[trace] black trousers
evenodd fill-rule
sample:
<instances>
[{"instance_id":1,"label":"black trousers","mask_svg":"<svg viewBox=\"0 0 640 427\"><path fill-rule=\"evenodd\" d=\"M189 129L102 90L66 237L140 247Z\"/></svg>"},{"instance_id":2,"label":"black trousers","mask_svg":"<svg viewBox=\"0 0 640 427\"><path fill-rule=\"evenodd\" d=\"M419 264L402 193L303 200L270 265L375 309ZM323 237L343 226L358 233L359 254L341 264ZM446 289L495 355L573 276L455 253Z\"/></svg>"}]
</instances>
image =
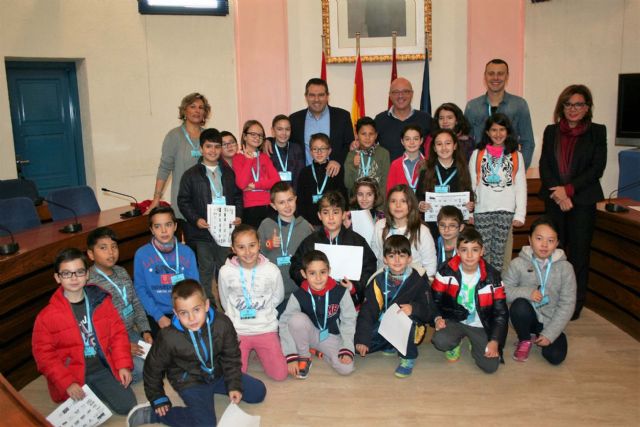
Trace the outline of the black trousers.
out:
<instances>
[{"instance_id":1,"label":"black trousers","mask_svg":"<svg viewBox=\"0 0 640 427\"><path fill-rule=\"evenodd\" d=\"M558 235L561 247L566 251L568 260L572 265L575 271L577 284L576 304L574 317L578 316L584 305L586 298L589 270L591 244L595 226L596 212L596 205L575 205L569 212L562 212L559 206L552 200L546 200L545 204L547 216L553 221L558 230Z\"/></svg>"},{"instance_id":2,"label":"black trousers","mask_svg":"<svg viewBox=\"0 0 640 427\"><path fill-rule=\"evenodd\" d=\"M511 321L520 341L531 339L531 334L538 335L543 329L543 324L538 321L536 314L530 302L523 298L517 298L512 304L509 311ZM562 333L549 346L541 347L543 357L550 363L557 366L565 360L568 349L566 334Z\"/></svg>"}]
</instances>

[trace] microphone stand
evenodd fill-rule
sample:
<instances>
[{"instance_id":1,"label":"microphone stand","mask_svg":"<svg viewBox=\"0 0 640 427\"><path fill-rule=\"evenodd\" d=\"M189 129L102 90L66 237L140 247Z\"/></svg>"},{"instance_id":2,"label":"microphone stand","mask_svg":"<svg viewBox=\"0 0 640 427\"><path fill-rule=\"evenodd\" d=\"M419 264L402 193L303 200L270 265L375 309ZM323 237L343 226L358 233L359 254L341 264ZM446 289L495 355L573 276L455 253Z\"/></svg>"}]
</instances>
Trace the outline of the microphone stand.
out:
<instances>
[{"instance_id":1,"label":"microphone stand","mask_svg":"<svg viewBox=\"0 0 640 427\"><path fill-rule=\"evenodd\" d=\"M628 208L622 205L618 204L612 202L611 199L614 193L625 190L633 188L640 185L640 180L635 182L631 183L620 188L613 190L610 194L608 198L608 203L605 204L605 210L612 213L621 213L628 212Z\"/></svg>"},{"instance_id":2,"label":"microphone stand","mask_svg":"<svg viewBox=\"0 0 640 427\"><path fill-rule=\"evenodd\" d=\"M119 195L133 199L135 203L135 208L129 211L125 212L120 215L121 218L131 218L139 216L142 214L139 208L137 207L139 204L136 198L130 195L111 190L108 189L103 187L101 190L108 193L111 193Z\"/></svg>"},{"instance_id":3,"label":"microphone stand","mask_svg":"<svg viewBox=\"0 0 640 427\"><path fill-rule=\"evenodd\" d=\"M0 247L0 255L11 255L15 253L19 250L19 246L17 242L15 242L14 236L10 229L0 224L0 229L6 231L9 235L11 239L11 243L1 244Z\"/></svg>"},{"instance_id":4,"label":"microphone stand","mask_svg":"<svg viewBox=\"0 0 640 427\"><path fill-rule=\"evenodd\" d=\"M74 209L51 200L46 199L47 203L57 206L70 211L73 213L75 222L66 225L58 231L69 234L76 233L82 230L82 224L78 222L78 217Z\"/></svg>"}]
</instances>

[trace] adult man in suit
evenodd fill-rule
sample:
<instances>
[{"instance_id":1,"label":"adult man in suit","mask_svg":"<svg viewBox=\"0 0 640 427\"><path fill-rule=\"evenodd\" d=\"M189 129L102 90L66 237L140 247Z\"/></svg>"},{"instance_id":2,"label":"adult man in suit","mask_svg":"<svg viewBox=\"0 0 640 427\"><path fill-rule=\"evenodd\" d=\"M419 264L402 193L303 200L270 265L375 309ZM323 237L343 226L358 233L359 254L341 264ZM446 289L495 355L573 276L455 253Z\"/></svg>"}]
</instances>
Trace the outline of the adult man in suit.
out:
<instances>
[{"instance_id":1,"label":"adult man in suit","mask_svg":"<svg viewBox=\"0 0 640 427\"><path fill-rule=\"evenodd\" d=\"M329 106L329 93L328 86L325 80L317 78L311 78L305 86L305 98L309 107L290 114L291 128L291 142L300 144L304 148L306 165L311 164L312 160L309 145L310 136L319 132L327 134L329 137L332 151L328 171L331 176L335 175L343 164L351 144L354 140L353 126L349 112L340 108Z\"/></svg>"}]
</instances>

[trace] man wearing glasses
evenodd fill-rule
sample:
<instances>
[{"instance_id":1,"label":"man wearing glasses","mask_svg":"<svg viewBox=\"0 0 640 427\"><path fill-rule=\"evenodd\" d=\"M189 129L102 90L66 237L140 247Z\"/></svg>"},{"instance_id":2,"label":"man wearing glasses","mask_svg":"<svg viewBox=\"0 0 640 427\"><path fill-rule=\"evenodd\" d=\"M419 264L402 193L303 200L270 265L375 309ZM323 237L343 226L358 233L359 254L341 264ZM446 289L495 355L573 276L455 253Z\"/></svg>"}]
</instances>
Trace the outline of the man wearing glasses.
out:
<instances>
[{"instance_id":1,"label":"man wearing glasses","mask_svg":"<svg viewBox=\"0 0 640 427\"><path fill-rule=\"evenodd\" d=\"M464 114L471 125L473 130L473 137L477 144L482 139L486 120L489 116L498 112L505 114L511 121L517 139L527 168L531 165L535 145L530 114L527 102L521 97L507 93L505 89L509 76L508 64L503 59L493 59L486 64L484 78L487 89L486 93L469 101L466 106Z\"/></svg>"},{"instance_id":2,"label":"man wearing glasses","mask_svg":"<svg viewBox=\"0 0 640 427\"><path fill-rule=\"evenodd\" d=\"M413 95L413 91L411 83L403 77L399 77L392 82L390 86L389 94L392 104L391 108L380 113L375 118L376 128L380 145L388 150L391 161L402 156L404 149L401 143L402 131L405 126L411 124L417 125L421 127L423 131L422 135L427 135L430 130L431 117L425 112L413 109L411 105Z\"/></svg>"}]
</instances>

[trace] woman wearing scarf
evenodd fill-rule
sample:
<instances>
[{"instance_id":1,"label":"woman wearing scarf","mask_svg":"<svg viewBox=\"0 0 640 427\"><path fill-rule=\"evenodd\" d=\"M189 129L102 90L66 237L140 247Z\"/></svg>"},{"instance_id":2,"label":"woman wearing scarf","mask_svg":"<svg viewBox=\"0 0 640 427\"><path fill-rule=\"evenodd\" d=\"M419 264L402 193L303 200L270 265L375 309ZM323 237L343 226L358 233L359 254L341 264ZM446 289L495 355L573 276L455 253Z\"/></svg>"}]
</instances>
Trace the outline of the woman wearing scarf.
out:
<instances>
[{"instance_id":1,"label":"woman wearing scarf","mask_svg":"<svg viewBox=\"0 0 640 427\"><path fill-rule=\"evenodd\" d=\"M572 320L578 319L586 297L590 250L596 215L596 203L605 197L599 181L603 174L607 161L606 126L592 122L593 99L590 91L585 85L570 85L561 92L554 111L554 124L547 126L544 132L543 144L539 167L542 184L540 196L545 202L546 211L557 227L559 240L568 254L568 258L575 270L577 282L577 300Z\"/></svg>"}]
</instances>

